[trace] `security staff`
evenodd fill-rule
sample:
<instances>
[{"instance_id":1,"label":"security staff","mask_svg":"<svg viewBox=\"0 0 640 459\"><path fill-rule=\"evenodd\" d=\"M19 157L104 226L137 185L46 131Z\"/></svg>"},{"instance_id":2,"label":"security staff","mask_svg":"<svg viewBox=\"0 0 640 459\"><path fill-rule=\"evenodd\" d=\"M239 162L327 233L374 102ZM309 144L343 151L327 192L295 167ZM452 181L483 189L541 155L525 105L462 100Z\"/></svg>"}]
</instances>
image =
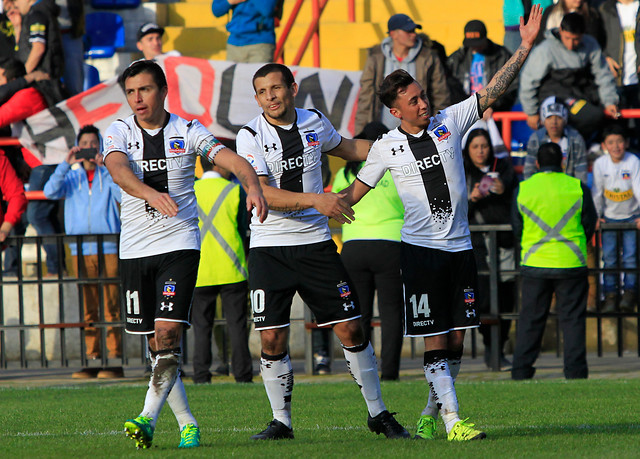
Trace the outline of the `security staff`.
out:
<instances>
[{"instance_id":1,"label":"security staff","mask_svg":"<svg viewBox=\"0 0 640 459\"><path fill-rule=\"evenodd\" d=\"M512 208L512 224L516 239L521 244L522 308L518 323L512 373L512 379L519 380L532 378L535 372L533 365L538 356L553 293L555 293L557 308L564 339L564 374L567 379L588 378L586 355L586 307L588 288L586 242L593 235L597 218L590 191L581 181L562 172L562 151L556 143L546 143L539 148L537 162L539 171L530 178L522 182L514 194L514 204Z\"/></svg>"},{"instance_id":2,"label":"security staff","mask_svg":"<svg viewBox=\"0 0 640 459\"><path fill-rule=\"evenodd\" d=\"M231 341L232 351L231 363L236 382L252 382L252 363L248 343L247 312L248 291L247 278L247 265L244 246L248 225L242 189L239 185L229 180L229 172L202 160L204 175L194 185L198 205L199 223L202 241L200 262L192 308L192 324L194 332L195 348L193 363L194 369L194 383L208 383L211 379L210 367L212 362L211 340L216 308L216 299L219 294Z\"/></svg>"}]
</instances>

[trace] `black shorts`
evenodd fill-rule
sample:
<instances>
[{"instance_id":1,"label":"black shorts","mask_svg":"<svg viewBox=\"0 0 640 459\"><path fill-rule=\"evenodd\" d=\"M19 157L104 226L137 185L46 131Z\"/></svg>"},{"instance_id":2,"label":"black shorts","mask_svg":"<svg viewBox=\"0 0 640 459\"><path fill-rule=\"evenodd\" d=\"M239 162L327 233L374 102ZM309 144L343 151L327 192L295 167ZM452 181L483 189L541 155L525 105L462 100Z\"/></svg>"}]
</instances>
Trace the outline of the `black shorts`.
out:
<instances>
[{"instance_id":1,"label":"black shorts","mask_svg":"<svg viewBox=\"0 0 640 459\"><path fill-rule=\"evenodd\" d=\"M448 331L479 327L479 319L475 304L475 297L477 281L477 271L473 251L451 252L412 245L403 242L401 263L404 288L405 320L405 336L420 337L444 334Z\"/></svg>"},{"instance_id":2,"label":"black shorts","mask_svg":"<svg viewBox=\"0 0 640 459\"><path fill-rule=\"evenodd\" d=\"M121 259L122 289L122 299L126 313L126 332L134 334L150 334L154 332L155 321L179 322L189 326L190 311L197 275L200 253L196 250L181 250L153 256L130 259Z\"/></svg>"},{"instance_id":3,"label":"black shorts","mask_svg":"<svg viewBox=\"0 0 640 459\"><path fill-rule=\"evenodd\" d=\"M330 240L321 243L293 246L251 248L249 254L249 283L251 291L251 300L255 329L260 330L285 327L289 325L292 300L296 290L315 315L318 325L326 325L360 318L360 308L346 271L337 252L334 242Z\"/></svg>"}]
</instances>

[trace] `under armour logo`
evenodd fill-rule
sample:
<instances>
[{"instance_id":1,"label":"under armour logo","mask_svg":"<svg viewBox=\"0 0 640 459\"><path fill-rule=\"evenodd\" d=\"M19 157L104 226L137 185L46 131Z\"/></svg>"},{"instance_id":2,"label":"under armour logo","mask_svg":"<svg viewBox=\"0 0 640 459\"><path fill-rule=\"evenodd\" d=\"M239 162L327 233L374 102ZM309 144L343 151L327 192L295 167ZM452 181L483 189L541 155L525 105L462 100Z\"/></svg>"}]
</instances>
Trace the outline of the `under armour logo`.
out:
<instances>
[{"instance_id":1,"label":"under armour logo","mask_svg":"<svg viewBox=\"0 0 640 459\"><path fill-rule=\"evenodd\" d=\"M348 311L350 309L355 309L355 306L352 300L350 303L343 303L343 305L344 311Z\"/></svg>"},{"instance_id":2,"label":"under armour logo","mask_svg":"<svg viewBox=\"0 0 640 459\"><path fill-rule=\"evenodd\" d=\"M276 150L277 148L276 143L272 143L272 146L264 145L265 152L268 153L270 149Z\"/></svg>"},{"instance_id":3,"label":"under armour logo","mask_svg":"<svg viewBox=\"0 0 640 459\"><path fill-rule=\"evenodd\" d=\"M171 302L167 303L164 302L164 300L161 304L161 306L160 310L162 311L166 310L171 311L173 311L173 304L175 304Z\"/></svg>"},{"instance_id":4,"label":"under armour logo","mask_svg":"<svg viewBox=\"0 0 640 459\"><path fill-rule=\"evenodd\" d=\"M398 149L394 148L391 148L392 154L394 156L395 156L397 152L402 153L404 153L403 145L399 145L399 147Z\"/></svg>"},{"instance_id":5,"label":"under armour logo","mask_svg":"<svg viewBox=\"0 0 640 459\"><path fill-rule=\"evenodd\" d=\"M473 316L474 317L476 317L476 313L475 310L468 310L470 309L466 310L466 317L469 318Z\"/></svg>"},{"instance_id":6,"label":"under armour logo","mask_svg":"<svg viewBox=\"0 0 640 459\"><path fill-rule=\"evenodd\" d=\"M135 146L135 148L138 149L140 148L139 142L136 141L136 142L132 144L130 141L128 144L128 149L132 149L134 144Z\"/></svg>"}]
</instances>

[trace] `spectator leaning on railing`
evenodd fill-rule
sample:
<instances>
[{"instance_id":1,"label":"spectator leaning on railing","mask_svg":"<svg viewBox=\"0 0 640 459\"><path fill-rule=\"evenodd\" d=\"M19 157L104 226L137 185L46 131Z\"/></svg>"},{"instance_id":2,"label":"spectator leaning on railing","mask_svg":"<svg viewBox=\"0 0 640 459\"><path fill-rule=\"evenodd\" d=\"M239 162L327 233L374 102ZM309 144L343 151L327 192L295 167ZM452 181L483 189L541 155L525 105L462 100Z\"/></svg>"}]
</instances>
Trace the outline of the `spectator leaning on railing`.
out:
<instances>
[{"instance_id":1,"label":"spectator leaning on railing","mask_svg":"<svg viewBox=\"0 0 640 459\"><path fill-rule=\"evenodd\" d=\"M76 145L68 153L65 161L58 165L44 187L45 196L50 199L65 199L64 211L66 233L70 235L115 234L120 232L119 203L121 199L120 189L113 181L102 161L100 136L97 128L91 125L83 127L79 132ZM77 244L71 242L70 247L77 273L79 278L96 278L101 275L111 278L118 277L118 254L116 241L109 241L102 244L104 266L99 266L99 250L97 242L82 242L82 260L79 259ZM88 322L100 322L99 284L83 284L83 294L85 315L84 320ZM104 320L110 322L120 322L120 305L117 284L105 284L104 289ZM98 359L102 356L101 341L101 331L93 327L85 328L86 353L89 359ZM123 376L122 367L108 368L102 369L94 367L84 369L73 374L73 378L114 378ZM107 347L112 358L118 358L122 356L121 328L108 327L107 332Z\"/></svg>"}]
</instances>

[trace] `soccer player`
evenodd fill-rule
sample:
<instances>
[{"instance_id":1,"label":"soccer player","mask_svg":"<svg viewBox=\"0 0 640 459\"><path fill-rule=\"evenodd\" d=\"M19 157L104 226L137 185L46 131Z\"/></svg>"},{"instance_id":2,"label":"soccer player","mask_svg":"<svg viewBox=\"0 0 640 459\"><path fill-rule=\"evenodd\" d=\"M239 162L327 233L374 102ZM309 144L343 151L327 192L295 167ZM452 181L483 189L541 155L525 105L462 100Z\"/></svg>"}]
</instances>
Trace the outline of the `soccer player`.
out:
<instances>
[{"instance_id":1,"label":"soccer player","mask_svg":"<svg viewBox=\"0 0 640 459\"><path fill-rule=\"evenodd\" d=\"M368 429L391 438L406 438L410 435L387 410L382 399L376 361L371 344L365 341L359 318L361 314L347 274L331 239L327 216L343 223L353 220L353 211L342 199L342 195L322 192L321 156L323 152L349 160L362 161L371 146L370 141L345 139L338 134L325 116L317 110L295 109L294 102L298 87L290 70L285 65L270 63L260 68L253 77L255 97L263 112L240 130L237 137L237 151L253 165L257 173L270 209L269 215L264 224L258 224L257 215L252 218L249 263L249 277L254 323L261 336L261 374L273 412L273 419L265 430L251 437L256 440L294 438L291 420L291 397L293 386L293 371L287 349L291 303L296 290L316 316L318 325L331 325L342 344L349 368L364 397L369 412Z\"/></svg>"},{"instance_id":2,"label":"soccer player","mask_svg":"<svg viewBox=\"0 0 640 459\"><path fill-rule=\"evenodd\" d=\"M398 70L385 77L379 92L382 101L401 122L400 127L391 131L374 143L367 160L353 184L343 192L348 203L354 205L390 170L405 209L405 222L401 232L402 246L401 264L405 295L405 336L423 337L425 343L424 370L430 391L428 403L419 421L416 438L434 439L437 414L441 412L449 441L462 441L486 438L485 433L474 428L474 424L460 419L454 383L460 367L465 329L478 327L479 322L475 306L476 270L467 219L467 199L461 140L463 135L506 90L517 75L532 47L540 26L541 7L533 6L527 25L522 18L520 28L522 44L486 87L462 102L433 115L424 89L406 71Z\"/></svg>"},{"instance_id":3,"label":"soccer player","mask_svg":"<svg viewBox=\"0 0 640 459\"><path fill-rule=\"evenodd\" d=\"M115 122L105 132L105 164L115 181L122 189L120 256L126 309L126 333L149 335L152 372L143 410L137 418L125 421L125 434L135 440L137 448L147 448L151 445L157 418L166 400L177 417L181 432L180 447L197 447L200 442L200 429L190 410L183 384L179 376L182 328L189 325L189 313L196 280L200 253L200 235L194 185L196 154L236 174L247 192L247 210L255 208L257 221L265 220L268 211L257 176L246 161L224 146L196 120L188 121L165 111L164 104L168 89L165 76L159 65L152 61L142 60L133 63L124 71L119 81L134 115Z\"/></svg>"}]
</instances>

